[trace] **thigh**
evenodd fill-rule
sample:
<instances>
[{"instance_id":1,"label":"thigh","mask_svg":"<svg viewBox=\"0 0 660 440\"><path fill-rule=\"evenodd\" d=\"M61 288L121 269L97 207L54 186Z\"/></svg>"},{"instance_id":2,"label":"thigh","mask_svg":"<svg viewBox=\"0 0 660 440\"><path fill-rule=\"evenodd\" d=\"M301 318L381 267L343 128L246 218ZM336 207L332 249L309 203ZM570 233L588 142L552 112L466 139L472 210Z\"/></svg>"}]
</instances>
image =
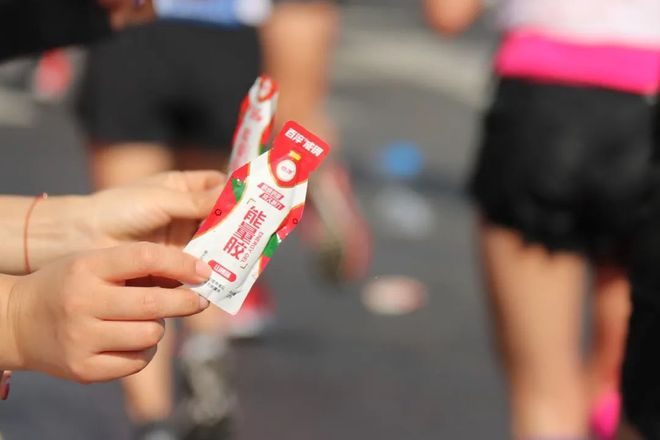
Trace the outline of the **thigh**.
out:
<instances>
[{"instance_id":1,"label":"thigh","mask_svg":"<svg viewBox=\"0 0 660 440\"><path fill-rule=\"evenodd\" d=\"M481 247L486 280L494 318L499 347L509 384L513 421L513 428L516 438L581 438L586 431L587 409L586 393L580 347L581 309L585 268L584 260L576 254L558 252L551 253L541 246L528 244L514 231L491 225L481 225Z\"/></svg>"},{"instance_id":2,"label":"thigh","mask_svg":"<svg viewBox=\"0 0 660 440\"><path fill-rule=\"evenodd\" d=\"M570 253L551 253L541 246L528 244L516 232L489 224L482 224L480 228L482 261L495 320L499 343L506 365L517 370L531 372L551 371L551 365L561 362L563 366L579 363L580 349L581 308L585 277L585 263L583 257Z\"/></svg>"},{"instance_id":3,"label":"thigh","mask_svg":"<svg viewBox=\"0 0 660 440\"><path fill-rule=\"evenodd\" d=\"M509 384L515 438L582 438L586 431L587 410L586 387L580 349L580 320L585 268L584 260L576 254L557 252L551 253L541 246L528 244L516 232L487 224L481 226L481 249L485 275L494 318L496 334Z\"/></svg>"},{"instance_id":4,"label":"thigh","mask_svg":"<svg viewBox=\"0 0 660 440\"><path fill-rule=\"evenodd\" d=\"M282 115L305 122L314 112L319 111L318 106L322 104L327 91L330 62L338 27L338 12L332 1L286 1L276 4L272 18L263 28L263 38L266 70L280 83L282 93L279 105Z\"/></svg>"}]
</instances>

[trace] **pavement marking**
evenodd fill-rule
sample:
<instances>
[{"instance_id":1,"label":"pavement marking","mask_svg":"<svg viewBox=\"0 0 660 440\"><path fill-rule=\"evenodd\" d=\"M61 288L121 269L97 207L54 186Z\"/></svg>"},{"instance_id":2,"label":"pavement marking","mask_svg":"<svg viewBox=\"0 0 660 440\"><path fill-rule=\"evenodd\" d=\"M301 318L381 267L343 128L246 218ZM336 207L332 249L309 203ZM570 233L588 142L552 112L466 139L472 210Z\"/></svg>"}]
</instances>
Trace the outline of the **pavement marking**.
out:
<instances>
[{"instance_id":1,"label":"pavement marking","mask_svg":"<svg viewBox=\"0 0 660 440\"><path fill-rule=\"evenodd\" d=\"M23 128L33 126L36 120L36 105L29 93L19 91L7 88L0 87L0 124L19 127Z\"/></svg>"}]
</instances>

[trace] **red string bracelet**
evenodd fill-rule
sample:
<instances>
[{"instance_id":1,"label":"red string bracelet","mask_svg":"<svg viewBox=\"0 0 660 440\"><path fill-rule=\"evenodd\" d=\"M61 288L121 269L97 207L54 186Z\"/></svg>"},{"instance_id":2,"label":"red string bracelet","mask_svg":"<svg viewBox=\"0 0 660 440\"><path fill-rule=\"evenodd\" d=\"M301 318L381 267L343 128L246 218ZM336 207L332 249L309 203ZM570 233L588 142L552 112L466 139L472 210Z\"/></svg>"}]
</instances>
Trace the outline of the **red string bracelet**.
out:
<instances>
[{"instance_id":1,"label":"red string bracelet","mask_svg":"<svg viewBox=\"0 0 660 440\"><path fill-rule=\"evenodd\" d=\"M48 193L43 193L36 196L32 202L26 214L24 222L23 235L24 264L25 269L25 273L28 274L32 272L31 267L29 261L28 242L28 238L29 222L32 212L37 204L48 197Z\"/></svg>"}]
</instances>

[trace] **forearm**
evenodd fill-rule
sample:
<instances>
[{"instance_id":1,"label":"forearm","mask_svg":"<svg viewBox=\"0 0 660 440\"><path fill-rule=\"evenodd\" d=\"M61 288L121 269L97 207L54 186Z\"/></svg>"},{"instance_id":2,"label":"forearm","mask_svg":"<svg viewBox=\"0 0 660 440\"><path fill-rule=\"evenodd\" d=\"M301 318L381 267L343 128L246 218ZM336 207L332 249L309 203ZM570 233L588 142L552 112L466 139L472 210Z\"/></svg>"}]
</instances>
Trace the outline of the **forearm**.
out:
<instances>
[{"instance_id":1,"label":"forearm","mask_svg":"<svg viewBox=\"0 0 660 440\"><path fill-rule=\"evenodd\" d=\"M24 368L19 349L16 343L14 323L17 319L16 315L19 311L11 297L13 288L16 278L8 275L0 275L0 372L3 370L18 370Z\"/></svg>"},{"instance_id":2,"label":"forearm","mask_svg":"<svg viewBox=\"0 0 660 440\"><path fill-rule=\"evenodd\" d=\"M25 258L26 250L30 267L34 270L59 257L91 247L90 235L85 222L83 207L86 198L82 196L49 197L36 203L27 223L27 240L24 235L26 231L26 220L30 207L34 201L34 197L0 196L0 266L0 273L23 274L26 270Z\"/></svg>"},{"instance_id":3,"label":"forearm","mask_svg":"<svg viewBox=\"0 0 660 440\"><path fill-rule=\"evenodd\" d=\"M462 32L472 24L482 12L484 5L484 0L424 0L424 5L426 18L430 25L437 31L448 34L454 34Z\"/></svg>"}]
</instances>

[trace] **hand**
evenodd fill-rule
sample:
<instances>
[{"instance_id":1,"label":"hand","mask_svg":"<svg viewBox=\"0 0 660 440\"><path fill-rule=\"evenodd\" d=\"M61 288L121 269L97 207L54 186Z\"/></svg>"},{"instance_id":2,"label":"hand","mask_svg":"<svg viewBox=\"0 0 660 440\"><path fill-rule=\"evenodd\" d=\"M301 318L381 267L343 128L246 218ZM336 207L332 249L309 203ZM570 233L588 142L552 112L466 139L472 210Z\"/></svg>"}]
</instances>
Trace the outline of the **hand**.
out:
<instances>
[{"instance_id":1,"label":"hand","mask_svg":"<svg viewBox=\"0 0 660 440\"><path fill-rule=\"evenodd\" d=\"M167 289L156 287L135 287L127 285L127 281L152 275L194 284L207 280L211 273L208 265L178 250L149 243L136 243L107 249L88 252L55 262L30 275L15 278L5 305L0 301L0 311L8 316L0 316L0 368L39 370L52 375L85 383L109 380L133 374L143 369L155 354L156 346L164 334L164 318L196 314L208 307L208 302L187 288Z\"/></svg>"},{"instance_id":2,"label":"hand","mask_svg":"<svg viewBox=\"0 0 660 440\"><path fill-rule=\"evenodd\" d=\"M29 220L28 241L23 240L26 216L30 206L34 204L34 198L15 196L0 196L0 244L0 273L23 274L26 268L24 257L27 243L30 267L37 269L57 259L79 252L137 241L150 241L179 247L183 247L193 235L200 221L204 219L212 208L224 182L224 175L213 171L173 172L157 175L128 186L111 189L88 196L63 196L49 197L35 205Z\"/></svg>"},{"instance_id":3,"label":"hand","mask_svg":"<svg viewBox=\"0 0 660 440\"><path fill-rule=\"evenodd\" d=\"M164 173L142 180L135 184L102 191L91 196L88 205L89 212L86 216L91 222L89 230L94 234L92 246L99 247L134 241L149 241L179 247L185 246L192 237L201 222L210 212L219 194L225 179L223 174L212 171L194 171L190 172L172 172Z\"/></svg>"}]
</instances>

